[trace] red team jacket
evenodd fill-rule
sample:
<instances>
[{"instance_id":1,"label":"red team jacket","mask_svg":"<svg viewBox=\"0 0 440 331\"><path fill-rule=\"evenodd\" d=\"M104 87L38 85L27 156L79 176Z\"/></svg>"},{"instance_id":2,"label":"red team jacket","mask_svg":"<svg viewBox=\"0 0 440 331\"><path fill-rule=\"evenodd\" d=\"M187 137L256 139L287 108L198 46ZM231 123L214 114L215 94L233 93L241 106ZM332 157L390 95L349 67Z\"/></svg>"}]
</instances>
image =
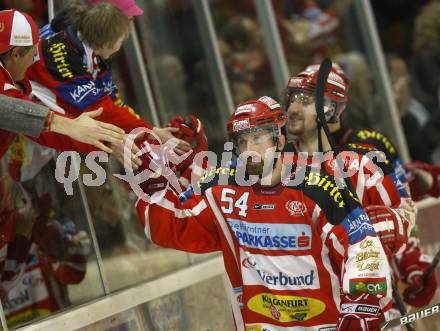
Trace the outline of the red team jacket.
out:
<instances>
[{"instance_id":1,"label":"red team jacket","mask_svg":"<svg viewBox=\"0 0 440 331\"><path fill-rule=\"evenodd\" d=\"M97 149L92 146L78 142L77 142L66 136L51 132L42 132L38 138L29 137L29 138L42 145L54 148L61 151L76 150L87 153ZM14 82L11 76L0 62L0 93L7 96L25 100L32 101L29 96L31 92L30 85L26 79L21 82L25 91L24 93L14 86ZM0 129L0 157L5 154L9 146L17 134L15 133Z\"/></svg>"},{"instance_id":2,"label":"red team jacket","mask_svg":"<svg viewBox=\"0 0 440 331\"><path fill-rule=\"evenodd\" d=\"M261 330L276 331L331 329L335 327L339 314L340 297L342 293L355 293L359 291L368 291L382 297L381 304L386 311L391 298L390 272L384 251L368 218L354 198L347 198L345 202L339 199L342 194L350 195L337 187L333 179L324 168L318 173L309 172L300 187L286 187L281 185L271 188L264 188L258 185L250 186L238 186L234 180L235 168L219 168L216 173L229 174L226 185L217 185L218 175L211 184L202 184L202 195L192 195L184 205L171 190L167 190L163 198L152 204L141 199L137 203L138 215L147 235L152 241L161 246L197 253L222 251L227 275L236 330Z\"/></svg>"}]
</instances>

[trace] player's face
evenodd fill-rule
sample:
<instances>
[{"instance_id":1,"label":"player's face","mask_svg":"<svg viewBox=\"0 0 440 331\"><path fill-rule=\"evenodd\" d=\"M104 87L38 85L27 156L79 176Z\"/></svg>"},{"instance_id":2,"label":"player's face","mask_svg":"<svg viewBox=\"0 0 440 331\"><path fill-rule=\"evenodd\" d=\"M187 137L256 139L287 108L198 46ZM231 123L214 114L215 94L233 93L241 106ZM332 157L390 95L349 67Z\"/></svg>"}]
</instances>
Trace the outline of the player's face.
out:
<instances>
[{"instance_id":1,"label":"player's face","mask_svg":"<svg viewBox=\"0 0 440 331\"><path fill-rule=\"evenodd\" d=\"M240 153L247 152L255 152L260 155L264 156L266 150L271 147L274 147L273 135L270 131L266 130L261 130L254 132L244 133L240 135L236 138L237 146Z\"/></svg>"},{"instance_id":2,"label":"player's face","mask_svg":"<svg viewBox=\"0 0 440 331\"><path fill-rule=\"evenodd\" d=\"M289 134L291 134L300 137L308 132L316 129L316 123L315 100L314 95L307 93L298 92L294 92L290 99L290 103L288 109L288 114L287 127Z\"/></svg>"},{"instance_id":3,"label":"player's face","mask_svg":"<svg viewBox=\"0 0 440 331\"><path fill-rule=\"evenodd\" d=\"M248 174L262 174L265 163L271 164L273 160L275 149L275 145L273 137L273 133L268 130L261 130L253 132L240 134L236 139L237 148L241 158L246 162Z\"/></svg>"}]
</instances>

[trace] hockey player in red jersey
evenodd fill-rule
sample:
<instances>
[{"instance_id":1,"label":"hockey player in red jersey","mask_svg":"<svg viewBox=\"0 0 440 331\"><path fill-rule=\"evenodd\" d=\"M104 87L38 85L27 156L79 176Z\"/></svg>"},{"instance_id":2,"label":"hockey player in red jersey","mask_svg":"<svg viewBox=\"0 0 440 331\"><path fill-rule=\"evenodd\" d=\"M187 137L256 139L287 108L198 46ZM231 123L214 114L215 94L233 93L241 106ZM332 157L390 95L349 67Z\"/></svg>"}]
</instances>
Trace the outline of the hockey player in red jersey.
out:
<instances>
[{"instance_id":1,"label":"hockey player in red jersey","mask_svg":"<svg viewBox=\"0 0 440 331\"><path fill-rule=\"evenodd\" d=\"M382 162L378 162L381 168L372 162L373 156L380 156L380 151L373 149L367 149L357 145L345 145L339 149L344 153L349 152L353 159L346 162L345 167L349 169L355 168L359 169L349 177L358 196L374 224L377 231L390 255L403 250L415 221L416 210L412 201L398 183L385 158ZM286 90L286 109L288 113L288 134L295 137L292 147L297 150L310 153L331 151L331 146L318 121L315 109L315 92L319 66L310 66L306 70L291 78L288 83ZM324 108L326 120L330 124L338 122L341 115L345 108L348 96L348 79L338 70L332 68L325 87ZM381 171L384 176L380 184L370 187L366 186L365 174L372 171L375 173ZM365 170L363 165L369 165L369 169Z\"/></svg>"},{"instance_id":2,"label":"hockey player in red jersey","mask_svg":"<svg viewBox=\"0 0 440 331\"><path fill-rule=\"evenodd\" d=\"M334 124L333 134L338 145L342 148L352 148L359 145L365 150L379 150L386 156L387 162L381 167L384 172L392 177L402 196L408 203L409 210L411 210L412 200L417 201L429 196L438 197L440 190L440 167L416 161L404 165L390 139L380 132L364 129L354 131L339 122ZM394 256L392 265L398 278L408 285L403 294L403 298L406 303L415 307L422 308L429 304L435 294L437 287L436 273L432 273L425 283L422 275L428 270L433 258L423 253L417 233L417 224L415 224L411 232L405 249ZM388 241L392 246L395 237L390 235L382 240L383 244Z\"/></svg>"},{"instance_id":3,"label":"hockey player in red jersey","mask_svg":"<svg viewBox=\"0 0 440 331\"><path fill-rule=\"evenodd\" d=\"M423 254L414 228L416 213L411 197L415 194L417 200L424 195L431 195L436 196L438 185L435 180L430 182L427 188L422 187L414 180L410 180L411 194L408 193L407 174L395 147L386 136L378 132L366 129L355 131L344 125L341 119L341 115L344 110L348 95L348 79L343 70L334 63L332 71L343 79L339 82L345 89L345 93L340 89L334 89L334 95L328 92L326 96L339 104L334 117L329 119L329 127L338 146L340 151L355 151L362 154L379 151L385 158L385 162L378 162L377 164L383 172L386 177L391 178L394 183L395 189L391 185L387 185L387 191L398 191L401 201L400 208L404 217L400 220L410 220L414 230L410 233L407 244L397 251L396 240L401 242L405 239L395 230L402 226L398 218L394 217L387 207L373 206L366 206L367 211L381 239L383 245L393 252L398 253L392 258L396 263L391 264L397 267L396 273L408 286L404 293L404 301L416 307L422 307L427 305L434 295L437 284L434 273L425 284L421 281L423 272L428 269L432 258ZM418 169L427 170L434 178L438 178L434 167L418 163L411 163L408 167L412 169ZM316 77L320 65L311 65L302 73L297 76L305 77ZM309 88L307 92L314 91ZM342 93L338 96L337 92ZM412 228L408 226L408 230Z\"/></svg>"},{"instance_id":4,"label":"hockey player in red jersey","mask_svg":"<svg viewBox=\"0 0 440 331\"><path fill-rule=\"evenodd\" d=\"M228 168L223 167L209 173L201 185L201 193L192 195L183 205L172 190L161 191L168 181L164 176L148 180L142 184L145 194L138 202L136 207L147 236L160 246L198 253L222 251L228 278L228 286L236 330L280 330L284 331L312 329L362 330L377 330L390 303L391 293L388 263L383 249L367 216L347 189L339 189L331 175L323 168L317 171L307 166L304 181L298 186L292 187L283 185L291 176L290 169L284 172L282 157L276 154L283 151L286 140L280 129L285 123L285 116L278 103L268 96L239 105L228 121L228 134L242 162ZM346 196L343 201L336 198ZM156 195L164 196L155 200Z\"/></svg>"}]
</instances>

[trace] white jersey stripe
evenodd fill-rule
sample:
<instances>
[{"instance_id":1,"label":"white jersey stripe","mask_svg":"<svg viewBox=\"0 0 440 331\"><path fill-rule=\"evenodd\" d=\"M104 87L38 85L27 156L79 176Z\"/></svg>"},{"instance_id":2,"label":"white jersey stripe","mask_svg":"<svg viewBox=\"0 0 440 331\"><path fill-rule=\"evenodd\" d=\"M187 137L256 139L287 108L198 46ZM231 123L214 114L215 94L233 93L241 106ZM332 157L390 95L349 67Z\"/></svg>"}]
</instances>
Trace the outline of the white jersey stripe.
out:
<instances>
[{"instance_id":1,"label":"white jersey stripe","mask_svg":"<svg viewBox=\"0 0 440 331\"><path fill-rule=\"evenodd\" d=\"M358 172L357 177L356 194L359 199L360 202L362 202L364 194L366 188L365 187L366 183L365 182L365 174L364 169L365 165L364 158L362 158L360 164Z\"/></svg>"},{"instance_id":2,"label":"white jersey stripe","mask_svg":"<svg viewBox=\"0 0 440 331\"><path fill-rule=\"evenodd\" d=\"M235 246L230 232L225 219L222 214L215 202L215 200L212 193L212 187L205 192L206 197L211 208L226 239L229 246L230 250L232 253L238 266L240 266L240 262L238 258L237 257L236 252L234 248Z\"/></svg>"},{"instance_id":3,"label":"white jersey stripe","mask_svg":"<svg viewBox=\"0 0 440 331\"><path fill-rule=\"evenodd\" d=\"M244 325L243 317L242 316L240 307L238 302L228 275L224 276L226 277L223 277L226 289L226 291L229 297L235 322L236 330L240 331L245 330Z\"/></svg>"},{"instance_id":4,"label":"white jersey stripe","mask_svg":"<svg viewBox=\"0 0 440 331\"><path fill-rule=\"evenodd\" d=\"M148 239L152 240L151 235L150 225L149 218L149 209L150 205L147 205L145 209L144 215L145 220L145 224L144 231L145 234Z\"/></svg>"},{"instance_id":5,"label":"white jersey stripe","mask_svg":"<svg viewBox=\"0 0 440 331\"><path fill-rule=\"evenodd\" d=\"M325 242L326 238L333 227L329 222L324 227L321 235L322 245L321 256L322 264L329 274L332 287L333 298L336 306L339 310L340 304L340 291L341 289L339 284L339 280L337 276L334 272L329 258L329 250ZM335 248L344 258L344 250L338 242L338 246L335 246ZM337 242L337 238L333 235L334 238L331 238L333 243ZM341 270L344 271L344 262L343 262Z\"/></svg>"},{"instance_id":6,"label":"white jersey stripe","mask_svg":"<svg viewBox=\"0 0 440 331\"><path fill-rule=\"evenodd\" d=\"M387 206L391 206L391 201L389 196L382 182L380 182L375 186L376 188L379 193L384 205Z\"/></svg>"},{"instance_id":7,"label":"white jersey stripe","mask_svg":"<svg viewBox=\"0 0 440 331\"><path fill-rule=\"evenodd\" d=\"M318 224L318 218L322 210L318 204L316 204L312 214L312 218L313 224L314 224L316 228Z\"/></svg>"}]
</instances>

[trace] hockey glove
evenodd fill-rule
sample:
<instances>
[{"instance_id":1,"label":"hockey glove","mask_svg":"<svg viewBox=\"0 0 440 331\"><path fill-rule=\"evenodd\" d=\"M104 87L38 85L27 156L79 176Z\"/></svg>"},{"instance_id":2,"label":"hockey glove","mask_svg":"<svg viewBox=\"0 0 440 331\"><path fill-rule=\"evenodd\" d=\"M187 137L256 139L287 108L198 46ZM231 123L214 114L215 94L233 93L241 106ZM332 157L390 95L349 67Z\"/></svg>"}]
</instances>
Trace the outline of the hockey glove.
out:
<instances>
[{"instance_id":1,"label":"hockey glove","mask_svg":"<svg viewBox=\"0 0 440 331\"><path fill-rule=\"evenodd\" d=\"M408 181L410 186L411 196L414 201L418 201L427 196L435 197L436 198L440 196L440 167L435 165L430 164L418 161L407 163L405 166L409 173L409 177Z\"/></svg>"},{"instance_id":2,"label":"hockey glove","mask_svg":"<svg viewBox=\"0 0 440 331\"><path fill-rule=\"evenodd\" d=\"M418 249L404 255L399 264L399 268L402 274L402 278L408 285L403 294L405 302L412 306L420 308L427 306L432 299L436 291L437 285L436 277L434 271L425 284L423 281L423 274L430 266L432 258L420 253L422 252Z\"/></svg>"},{"instance_id":3,"label":"hockey glove","mask_svg":"<svg viewBox=\"0 0 440 331\"><path fill-rule=\"evenodd\" d=\"M172 149L172 147L152 141L146 140L141 144L142 158L142 164L137 171L142 174L141 178L141 182L139 185L143 192L149 196L156 192L164 190L168 185L168 183L176 185L175 181L179 187L178 180L175 174L176 172L176 167L173 162L173 158L177 156Z\"/></svg>"},{"instance_id":4,"label":"hockey glove","mask_svg":"<svg viewBox=\"0 0 440 331\"><path fill-rule=\"evenodd\" d=\"M183 173L193 162L194 158L199 152L208 150L208 143L207 139L205 135L203 126L200 120L196 116L192 115L188 115L187 117L178 116L174 118L168 123L167 127L174 127L179 128L178 132L173 134L178 138L183 140L187 142L191 145L192 151L190 155L187 158L177 165L177 170Z\"/></svg>"},{"instance_id":5,"label":"hockey glove","mask_svg":"<svg viewBox=\"0 0 440 331\"><path fill-rule=\"evenodd\" d=\"M385 319L379 303L379 298L369 293L360 293L362 294L348 295L344 295L341 299L341 304L340 315L336 327L337 331L379 331L381 323L385 321Z\"/></svg>"},{"instance_id":6,"label":"hockey glove","mask_svg":"<svg viewBox=\"0 0 440 331\"><path fill-rule=\"evenodd\" d=\"M387 254L393 254L397 253L403 249L408 240L407 229L408 225L403 223L400 215L390 207L377 205L366 206L365 210L372 223L377 234Z\"/></svg>"}]
</instances>

